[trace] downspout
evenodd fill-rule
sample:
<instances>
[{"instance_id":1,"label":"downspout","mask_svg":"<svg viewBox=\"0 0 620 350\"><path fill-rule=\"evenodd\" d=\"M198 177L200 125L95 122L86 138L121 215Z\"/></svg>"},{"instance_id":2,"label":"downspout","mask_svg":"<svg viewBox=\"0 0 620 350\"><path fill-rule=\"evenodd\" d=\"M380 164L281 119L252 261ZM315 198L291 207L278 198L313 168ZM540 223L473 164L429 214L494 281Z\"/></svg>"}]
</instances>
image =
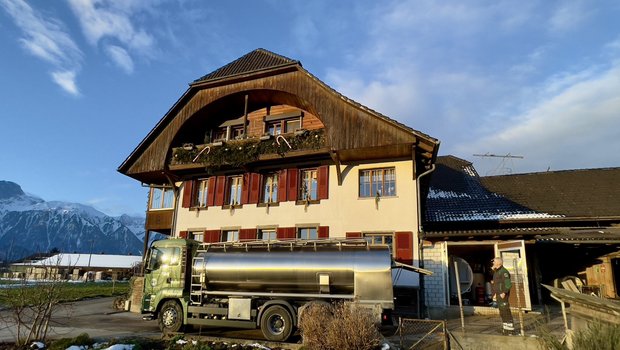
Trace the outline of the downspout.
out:
<instances>
[{"instance_id":1,"label":"downspout","mask_svg":"<svg viewBox=\"0 0 620 350\"><path fill-rule=\"evenodd\" d=\"M171 236L175 236L174 235L176 231L176 223L178 207L180 193L179 188L176 187L175 183L171 177L171 175L166 171L162 172L170 184L173 190L174 196L174 207L172 219L171 232Z\"/></svg>"},{"instance_id":2,"label":"downspout","mask_svg":"<svg viewBox=\"0 0 620 350\"><path fill-rule=\"evenodd\" d=\"M417 211L418 227L418 238L419 242L418 246L419 254L419 267L424 269L424 256L423 249L424 235L424 231L422 223L421 203L420 192L420 184L422 177L426 176L434 171L436 167L435 164L431 164L431 168L418 176L416 182ZM424 275L420 273L419 277L420 291L420 318L424 319L428 318L428 315L425 298Z\"/></svg>"}]
</instances>

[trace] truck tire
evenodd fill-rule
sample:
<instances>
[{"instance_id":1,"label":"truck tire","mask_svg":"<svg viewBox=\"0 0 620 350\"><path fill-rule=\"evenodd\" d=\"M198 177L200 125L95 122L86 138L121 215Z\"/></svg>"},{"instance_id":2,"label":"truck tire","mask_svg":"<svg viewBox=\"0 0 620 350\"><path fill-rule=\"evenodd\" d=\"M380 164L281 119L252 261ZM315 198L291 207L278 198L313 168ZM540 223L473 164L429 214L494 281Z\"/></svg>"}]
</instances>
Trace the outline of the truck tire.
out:
<instances>
[{"instance_id":1,"label":"truck tire","mask_svg":"<svg viewBox=\"0 0 620 350\"><path fill-rule=\"evenodd\" d=\"M262 316L261 321L261 331L266 339L272 341L284 341L288 339L292 333L293 327L292 317L287 309L279 305L274 305L267 309Z\"/></svg>"},{"instance_id":2,"label":"truck tire","mask_svg":"<svg viewBox=\"0 0 620 350\"><path fill-rule=\"evenodd\" d=\"M178 332L181 330L183 323L183 313L181 305L177 301L173 300L167 300L162 306L159 313L158 322L160 328L163 333L173 333Z\"/></svg>"}]
</instances>

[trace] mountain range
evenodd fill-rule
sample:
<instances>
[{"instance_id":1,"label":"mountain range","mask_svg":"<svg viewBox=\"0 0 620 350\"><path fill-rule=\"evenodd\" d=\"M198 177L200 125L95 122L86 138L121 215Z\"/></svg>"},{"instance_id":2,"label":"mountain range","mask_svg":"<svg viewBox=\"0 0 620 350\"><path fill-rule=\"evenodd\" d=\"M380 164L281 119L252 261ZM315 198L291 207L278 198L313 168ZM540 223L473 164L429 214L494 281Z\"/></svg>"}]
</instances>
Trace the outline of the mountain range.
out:
<instances>
[{"instance_id":1,"label":"mountain range","mask_svg":"<svg viewBox=\"0 0 620 350\"><path fill-rule=\"evenodd\" d=\"M83 204L55 201L47 201L32 195L26 194L18 184L8 181L0 181L0 261L14 261L35 254L56 251L67 253L86 253L133 255L141 255L143 250L144 226L144 218L122 215L118 217L109 216L91 207Z\"/></svg>"}]
</instances>

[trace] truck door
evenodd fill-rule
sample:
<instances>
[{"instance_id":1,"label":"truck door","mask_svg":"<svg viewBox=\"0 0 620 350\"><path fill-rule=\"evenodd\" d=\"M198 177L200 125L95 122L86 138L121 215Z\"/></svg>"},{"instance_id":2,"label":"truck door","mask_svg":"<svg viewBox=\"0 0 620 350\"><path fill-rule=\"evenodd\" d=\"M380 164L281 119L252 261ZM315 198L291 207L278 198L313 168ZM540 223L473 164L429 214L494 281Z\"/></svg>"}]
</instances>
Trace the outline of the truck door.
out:
<instances>
[{"instance_id":1,"label":"truck door","mask_svg":"<svg viewBox=\"0 0 620 350\"><path fill-rule=\"evenodd\" d=\"M524 241L523 240L496 242L495 249L496 256L501 257L505 268L510 272L511 280L513 285L509 300L511 307L520 307L524 309L531 310L531 300L529 290L527 264Z\"/></svg>"}]
</instances>

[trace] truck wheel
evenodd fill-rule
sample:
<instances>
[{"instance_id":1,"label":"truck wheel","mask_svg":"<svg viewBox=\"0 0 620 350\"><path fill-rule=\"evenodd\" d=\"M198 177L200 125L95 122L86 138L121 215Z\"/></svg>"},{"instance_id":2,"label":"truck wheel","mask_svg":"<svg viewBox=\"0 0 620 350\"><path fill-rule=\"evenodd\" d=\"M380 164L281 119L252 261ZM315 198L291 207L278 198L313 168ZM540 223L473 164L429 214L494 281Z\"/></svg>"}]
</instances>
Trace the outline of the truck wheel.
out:
<instances>
[{"instance_id":1,"label":"truck wheel","mask_svg":"<svg viewBox=\"0 0 620 350\"><path fill-rule=\"evenodd\" d=\"M159 313L158 323L160 328L163 333L173 333L178 332L182 329L183 315L182 309L178 302L171 300L167 300L163 305Z\"/></svg>"},{"instance_id":2,"label":"truck wheel","mask_svg":"<svg viewBox=\"0 0 620 350\"><path fill-rule=\"evenodd\" d=\"M279 305L275 305L268 308L261 317L261 329L264 336L267 340L274 341L286 341L290 336L293 329L292 317L287 309Z\"/></svg>"}]
</instances>

